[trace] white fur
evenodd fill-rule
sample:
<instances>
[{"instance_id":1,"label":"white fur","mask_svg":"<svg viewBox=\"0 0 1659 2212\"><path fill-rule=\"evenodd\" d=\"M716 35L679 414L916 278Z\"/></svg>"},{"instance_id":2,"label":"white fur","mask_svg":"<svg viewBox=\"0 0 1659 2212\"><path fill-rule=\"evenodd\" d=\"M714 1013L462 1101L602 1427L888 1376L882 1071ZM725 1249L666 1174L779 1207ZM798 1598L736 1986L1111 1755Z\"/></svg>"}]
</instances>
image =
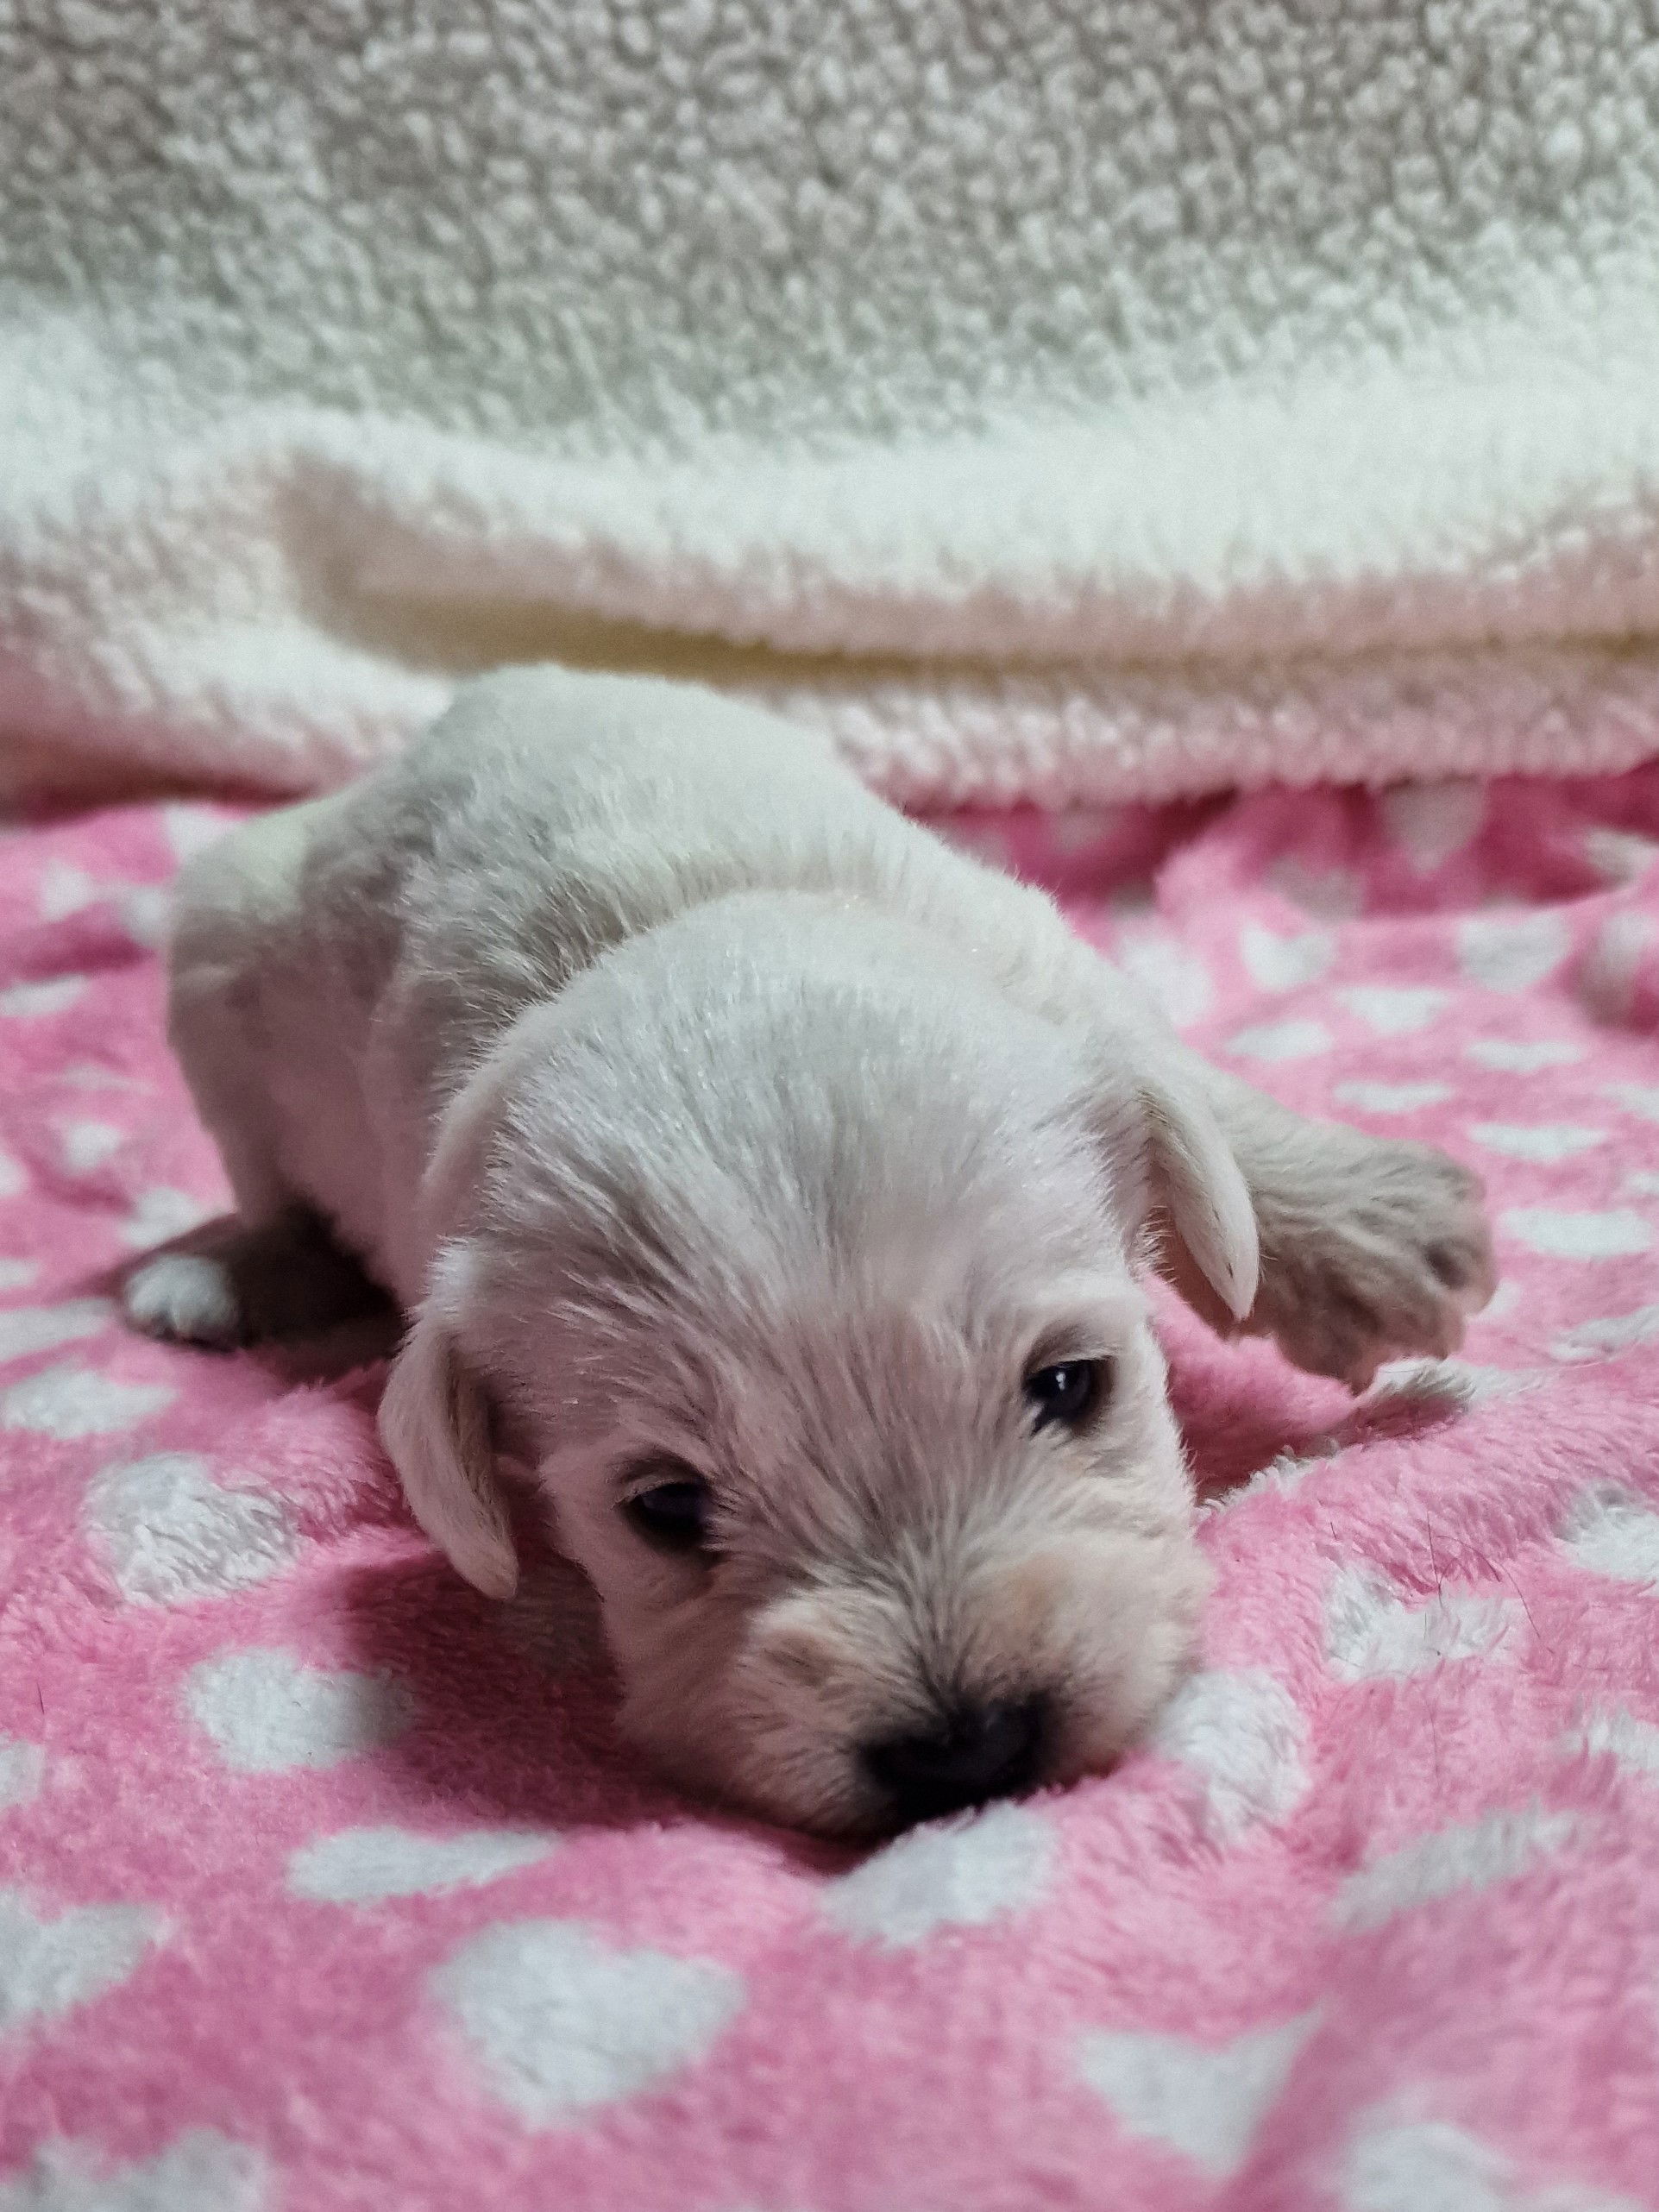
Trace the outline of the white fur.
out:
<instances>
[{"instance_id":1,"label":"white fur","mask_svg":"<svg viewBox=\"0 0 1659 2212\"><path fill-rule=\"evenodd\" d=\"M1109 1763L1157 1711L1186 1662L1203 1579L1187 1480L1138 1273L1159 1239L1169 1271L1217 1326L1273 1329L1304 1362L1361 1380L1390 1351L1449 1349L1490 1273L1473 1181L1436 1154L1302 1123L1182 1049L1040 896L947 847L877 801L811 738L691 688L533 669L480 682L406 757L348 792L250 824L185 868L173 950L172 1034L244 1216L242 1246L128 1295L140 1324L223 1341L229 1299L247 1334L338 1292L339 1260L295 1216L317 1214L413 1317L383 1405L382 1431L420 1522L481 1590L510 1593L517 1569L493 1448L531 1466L563 1545L598 1587L632 1731L677 1773L788 1819L853 1830L883 1818L859 1747L929 1724L951 1699L1051 1702L1043 1774L1059 1779ZM651 1550L619 1510L640 1464L666 1455L701 1472L719 1502L713 1562ZM1090 1355L1113 1362L1109 1402L1084 1431L1034 1430L1021 1383L1034 1365Z\"/></svg>"}]
</instances>

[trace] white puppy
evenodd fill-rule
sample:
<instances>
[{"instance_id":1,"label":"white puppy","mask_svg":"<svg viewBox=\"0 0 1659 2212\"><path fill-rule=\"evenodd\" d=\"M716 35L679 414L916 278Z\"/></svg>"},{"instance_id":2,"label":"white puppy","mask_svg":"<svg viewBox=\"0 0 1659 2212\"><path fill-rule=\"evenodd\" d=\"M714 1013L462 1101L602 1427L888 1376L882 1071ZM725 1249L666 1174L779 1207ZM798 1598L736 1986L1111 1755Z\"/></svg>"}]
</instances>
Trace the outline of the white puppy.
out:
<instances>
[{"instance_id":1,"label":"white puppy","mask_svg":"<svg viewBox=\"0 0 1659 2212\"><path fill-rule=\"evenodd\" d=\"M596 1585L633 1735L682 1777L792 1822L865 1832L1109 1764L1155 1712L1188 1659L1203 1580L1191 1491L1139 1274L1159 1264L1216 1327L1272 1332L1293 1360L1361 1387L1390 1354L1450 1352L1492 1280L1477 1182L1438 1153L1304 1122L1210 1068L1165 1032L1041 895L971 862L880 803L812 737L695 688L532 669L481 681L406 755L349 791L251 822L184 871L172 947L171 1035L234 1186L240 1221L193 1254L155 1257L129 1284L130 1317L153 1332L220 1343L325 1323L364 1287L348 1252L412 1317L380 1417L415 1515L471 1583L505 1598L518 1572L494 1451L532 1467L562 1546Z\"/></svg>"}]
</instances>

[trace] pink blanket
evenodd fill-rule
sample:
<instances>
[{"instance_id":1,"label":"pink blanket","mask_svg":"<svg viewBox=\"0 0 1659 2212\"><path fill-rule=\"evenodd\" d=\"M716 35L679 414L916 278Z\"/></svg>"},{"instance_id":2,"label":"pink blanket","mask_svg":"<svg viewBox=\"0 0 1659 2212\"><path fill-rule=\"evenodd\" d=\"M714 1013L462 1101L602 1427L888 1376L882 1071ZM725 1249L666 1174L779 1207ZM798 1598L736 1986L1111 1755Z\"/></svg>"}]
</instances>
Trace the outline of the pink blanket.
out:
<instances>
[{"instance_id":1,"label":"pink blanket","mask_svg":"<svg viewBox=\"0 0 1659 2212\"><path fill-rule=\"evenodd\" d=\"M1260 797L1207 807L957 826L1063 896L1203 1045L1300 1105L1446 1144L1487 1177L1505 1279L1457 1363L1393 1371L1358 1405L1258 1346L1222 1348L1172 1306L1166 1330L1218 1573L1205 1665L1147 1747L1109 1779L912 1836L863 1859L681 1804L616 1748L589 1622L555 1563L505 1612L468 1593L412 1527L373 1433L378 1367L310 1385L254 1356L224 1361L130 1339L111 1320L110 1272L223 1198L160 1034L161 887L211 808L126 808L9 833L0 870L0 2212L1021 2212L1028 2207L1264 2212L1575 2212L1659 2202L1659 769L1608 782Z\"/></svg>"}]
</instances>

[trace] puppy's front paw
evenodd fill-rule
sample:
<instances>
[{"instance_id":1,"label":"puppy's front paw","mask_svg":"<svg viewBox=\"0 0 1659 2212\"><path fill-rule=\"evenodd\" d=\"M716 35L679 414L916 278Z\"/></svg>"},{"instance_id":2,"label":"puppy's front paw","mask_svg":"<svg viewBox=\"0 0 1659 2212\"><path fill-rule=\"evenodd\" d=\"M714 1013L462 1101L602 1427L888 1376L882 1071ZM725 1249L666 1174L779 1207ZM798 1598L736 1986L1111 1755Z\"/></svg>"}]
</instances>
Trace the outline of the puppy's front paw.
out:
<instances>
[{"instance_id":1,"label":"puppy's front paw","mask_svg":"<svg viewBox=\"0 0 1659 2212\"><path fill-rule=\"evenodd\" d=\"M173 1247L139 1263L126 1280L122 1296L129 1324L147 1335L222 1349L275 1339L311 1335L383 1309L386 1300L312 1218L297 1212L268 1225L248 1229L235 1220L208 1224Z\"/></svg>"},{"instance_id":2,"label":"puppy's front paw","mask_svg":"<svg viewBox=\"0 0 1659 2212\"><path fill-rule=\"evenodd\" d=\"M170 1341L191 1342L223 1350L242 1342L249 1332L233 1272L223 1259L204 1253L174 1252L163 1254L140 1265L127 1279L123 1292L123 1310L129 1324L142 1333Z\"/></svg>"},{"instance_id":3,"label":"puppy's front paw","mask_svg":"<svg viewBox=\"0 0 1659 2212\"><path fill-rule=\"evenodd\" d=\"M1306 1155L1284 1159L1284 1186L1258 1202L1263 1247L1262 1288L1250 1325L1272 1334L1296 1365L1364 1390L1385 1361L1410 1354L1447 1357L1461 1345L1467 1318L1487 1303L1497 1281L1480 1178L1435 1148L1411 1143L1379 1141L1348 1129L1305 1127Z\"/></svg>"}]
</instances>

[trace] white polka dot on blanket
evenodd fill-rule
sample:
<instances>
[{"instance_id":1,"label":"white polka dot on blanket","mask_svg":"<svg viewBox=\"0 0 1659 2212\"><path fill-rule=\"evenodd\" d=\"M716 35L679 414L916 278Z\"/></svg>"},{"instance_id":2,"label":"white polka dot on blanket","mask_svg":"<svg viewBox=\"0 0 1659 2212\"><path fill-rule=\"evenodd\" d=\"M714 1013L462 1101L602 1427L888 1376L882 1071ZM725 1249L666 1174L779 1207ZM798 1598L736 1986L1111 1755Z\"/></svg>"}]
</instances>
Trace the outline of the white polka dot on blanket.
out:
<instances>
[{"instance_id":1,"label":"white polka dot on blanket","mask_svg":"<svg viewBox=\"0 0 1659 2212\"><path fill-rule=\"evenodd\" d=\"M1266 2108L1279 2094L1314 2022L1311 2014L1276 2026L1250 2031L1219 2045L1206 2045L1180 2036L1148 2031L1086 2031L1077 2044L1078 2065L1084 2081L1109 2103L1125 2132L1159 2143L1191 2159L1214 2178L1226 2176L1241 2162Z\"/></svg>"},{"instance_id":2,"label":"white polka dot on blanket","mask_svg":"<svg viewBox=\"0 0 1659 2212\"><path fill-rule=\"evenodd\" d=\"M87 1090L112 1090L147 1092L154 1087L149 1081L119 1072L112 1068L92 1061L72 1062L59 1070L57 1078L60 1083L74 1089Z\"/></svg>"},{"instance_id":3,"label":"white polka dot on blanket","mask_svg":"<svg viewBox=\"0 0 1659 2212\"><path fill-rule=\"evenodd\" d=\"M0 1199L21 1196L28 1186L28 1178L22 1166L10 1154L0 1147Z\"/></svg>"},{"instance_id":4,"label":"white polka dot on blanket","mask_svg":"<svg viewBox=\"0 0 1659 2212\"><path fill-rule=\"evenodd\" d=\"M160 1454L104 1469L88 1486L83 1513L89 1535L122 1594L133 1603L164 1604L217 1596L261 1582L286 1567L297 1555L298 1539L288 1510L280 1499L248 1490L226 1488L214 1480L208 1461L192 1454Z\"/></svg>"},{"instance_id":5,"label":"white polka dot on blanket","mask_svg":"<svg viewBox=\"0 0 1659 2212\"><path fill-rule=\"evenodd\" d=\"M40 1263L35 1260L0 1257L0 1295L28 1287L36 1280L40 1273Z\"/></svg>"},{"instance_id":6,"label":"white polka dot on blanket","mask_svg":"<svg viewBox=\"0 0 1659 2212\"><path fill-rule=\"evenodd\" d=\"M1448 1662L1486 1656L1505 1643L1517 1625L1520 1610L1513 1600L1469 1591L1442 1591L1428 1600L1402 1591L1375 1568L1352 1564L1341 1568L1333 1579L1325 1605L1325 1650L1333 1674L1346 1681L1411 1677Z\"/></svg>"},{"instance_id":7,"label":"white polka dot on blanket","mask_svg":"<svg viewBox=\"0 0 1659 2212\"><path fill-rule=\"evenodd\" d=\"M1464 972L1474 981L1498 992L1518 993L1530 989L1549 976L1566 957L1571 945L1571 931L1564 916L1551 908L1473 914L1460 923L1457 934L1458 959Z\"/></svg>"},{"instance_id":8,"label":"white polka dot on blanket","mask_svg":"<svg viewBox=\"0 0 1659 2212\"><path fill-rule=\"evenodd\" d=\"M104 1299L80 1299L46 1307L13 1309L0 1312L0 1362L11 1361L102 1333L112 1322L112 1307Z\"/></svg>"},{"instance_id":9,"label":"white polka dot on blanket","mask_svg":"<svg viewBox=\"0 0 1659 2212\"><path fill-rule=\"evenodd\" d=\"M29 2021L57 2018L127 1979L162 1932L161 1916L147 1906L123 1902L67 1907L53 1914L38 1907L18 1888L0 1888L0 2036Z\"/></svg>"},{"instance_id":10,"label":"white polka dot on blanket","mask_svg":"<svg viewBox=\"0 0 1659 2212\"><path fill-rule=\"evenodd\" d=\"M1323 1023L1310 1018L1293 1018L1280 1022L1250 1026L1233 1034L1227 1047L1234 1055L1273 1063L1310 1058L1329 1049L1331 1040Z\"/></svg>"},{"instance_id":11,"label":"white polka dot on blanket","mask_svg":"<svg viewBox=\"0 0 1659 2212\"><path fill-rule=\"evenodd\" d=\"M1632 885L1642 881L1659 854L1659 843L1643 834L1596 826L1586 831L1581 842L1586 857L1609 883Z\"/></svg>"},{"instance_id":12,"label":"white polka dot on blanket","mask_svg":"<svg viewBox=\"0 0 1659 2212\"><path fill-rule=\"evenodd\" d=\"M187 1679L186 1697L191 1712L230 1765L248 1773L330 1766L389 1744L407 1729L414 1717L413 1701L405 1687L388 1676L312 1669L280 1650L255 1649L227 1654L200 1662Z\"/></svg>"},{"instance_id":13,"label":"white polka dot on blanket","mask_svg":"<svg viewBox=\"0 0 1659 2212\"><path fill-rule=\"evenodd\" d=\"M1510 1236L1543 1256L1589 1261L1636 1254L1648 1250L1653 1240L1650 1226L1642 1216L1626 1209L1601 1211L1568 1211L1546 1208L1516 1208L1503 1212L1499 1224Z\"/></svg>"},{"instance_id":14,"label":"white polka dot on blanket","mask_svg":"<svg viewBox=\"0 0 1659 2212\"><path fill-rule=\"evenodd\" d=\"M169 886L141 885L125 886L116 899L116 911L123 927L135 944L150 950L158 949L166 939L173 898Z\"/></svg>"},{"instance_id":15,"label":"white polka dot on blanket","mask_svg":"<svg viewBox=\"0 0 1659 2212\"><path fill-rule=\"evenodd\" d=\"M1379 1035L1410 1034L1431 1026L1448 1002L1449 994L1442 990L1427 987L1375 984L1350 986L1337 994L1348 1010Z\"/></svg>"},{"instance_id":16,"label":"white polka dot on blanket","mask_svg":"<svg viewBox=\"0 0 1659 2212\"><path fill-rule=\"evenodd\" d=\"M1622 1706L1593 1714L1581 1726L1569 1732L1562 1747L1568 1752L1611 1756L1622 1769L1645 1778L1659 1779L1659 1725L1636 1719Z\"/></svg>"},{"instance_id":17,"label":"white polka dot on blanket","mask_svg":"<svg viewBox=\"0 0 1659 2212\"><path fill-rule=\"evenodd\" d=\"M1471 843L1485 823L1487 801L1480 784L1459 779L1442 782L1403 784L1381 793L1378 805L1386 831L1404 850L1417 872L1428 875Z\"/></svg>"},{"instance_id":18,"label":"white polka dot on blanket","mask_svg":"<svg viewBox=\"0 0 1659 2212\"><path fill-rule=\"evenodd\" d=\"M1574 1498L1560 1524L1560 1540L1573 1562L1585 1570L1615 1580L1645 1585L1659 1583L1659 1516L1645 1499L1612 1482L1593 1485Z\"/></svg>"},{"instance_id":19,"label":"white polka dot on blanket","mask_svg":"<svg viewBox=\"0 0 1659 2212\"><path fill-rule=\"evenodd\" d=\"M43 1746L31 1741L0 1735L0 1812L31 1802L38 1794L44 1777L46 1761Z\"/></svg>"},{"instance_id":20,"label":"white polka dot on blanket","mask_svg":"<svg viewBox=\"0 0 1659 2212\"><path fill-rule=\"evenodd\" d=\"M1536 1072L1551 1066L1575 1064L1584 1057L1584 1047L1567 1040L1544 1040L1527 1041L1480 1038L1464 1046L1467 1056L1480 1065L1500 1071L1518 1073Z\"/></svg>"},{"instance_id":21,"label":"white polka dot on blanket","mask_svg":"<svg viewBox=\"0 0 1659 2212\"><path fill-rule=\"evenodd\" d=\"M1053 1835L1048 1821L1027 1808L1010 1804L993 1807L965 1822L915 1831L885 1846L850 1873L827 1884L822 1893L823 1909L835 1924L848 1933L898 1948L921 1942L941 1927L981 1926L1025 1909L1038 1901L1048 1884L1053 1855Z\"/></svg>"},{"instance_id":22,"label":"white polka dot on blanket","mask_svg":"<svg viewBox=\"0 0 1659 2212\"><path fill-rule=\"evenodd\" d=\"M0 1392L0 1430L31 1431L67 1440L127 1429L169 1404L175 1393L168 1386L125 1383L89 1369L66 1365L48 1368Z\"/></svg>"},{"instance_id":23,"label":"white polka dot on blanket","mask_svg":"<svg viewBox=\"0 0 1659 2212\"><path fill-rule=\"evenodd\" d=\"M1643 1120L1659 1122L1659 1086L1620 1082L1606 1086L1606 1092L1628 1112Z\"/></svg>"},{"instance_id":24,"label":"white polka dot on blanket","mask_svg":"<svg viewBox=\"0 0 1659 2212\"><path fill-rule=\"evenodd\" d=\"M258 2152L208 2128L188 2131L155 2156L129 2163L112 2163L93 2145L59 2138L41 2146L21 2172L0 2183L0 2212L262 2212L273 2202L266 2162Z\"/></svg>"},{"instance_id":25,"label":"white polka dot on blanket","mask_svg":"<svg viewBox=\"0 0 1659 2212\"><path fill-rule=\"evenodd\" d=\"M1490 1322L1508 1315L1519 1305L1523 1294L1520 1285L1512 1275L1500 1281L1480 1314L1481 1323Z\"/></svg>"},{"instance_id":26,"label":"white polka dot on blanket","mask_svg":"<svg viewBox=\"0 0 1659 2212\"><path fill-rule=\"evenodd\" d=\"M1489 1122L1472 1125L1467 1131L1472 1140L1486 1149L1536 1164L1554 1164L1606 1142L1606 1131L1569 1124L1519 1124Z\"/></svg>"},{"instance_id":27,"label":"white polka dot on blanket","mask_svg":"<svg viewBox=\"0 0 1659 2212\"><path fill-rule=\"evenodd\" d=\"M130 1247L141 1248L168 1241L192 1229L211 1216L213 1210L185 1191L163 1186L151 1189L141 1194L121 1230L123 1240Z\"/></svg>"},{"instance_id":28,"label":"white polka dot on blanket","mask_svg":"<svg viewBox=\"0 0 1659 2212\"><path fill-rule=\"evenodd\" d=\"M745 1987L737 1974L710 1962L671 1957L650 1949L616 1949L581 1923L532 1920L490 1927L464 1944L431 1977L430 1989L441 2006L457 2022L493 2089L530 2125L544 2127L649 2089L706 2055L739 2010Z\"/></svg>"},{"instance_id":29,"label":"white polka dot on blanket","mask_svg":"<svg viewBox=\"0 0 1659 2212\"><path fill-rule=\"evenodd\" d=\"M556 1838L518 1831L481 1830L454 1836L430 1835L393 1826L348 1829L319 1838L298 1850L289 1862L288 1885L294 1893L314 1901L340 1904L366 1903L487 1883L542 1860L556 1848Z\"/></svg>"},{"instance_id":30,"label":"white polka dot on blanket","mask_svg":"<svg viewBox=\"0 0 1659 2212\"><path fill-rule=\"evenodd\" d=\"M1179 1029L1203 1020L1214 1002L1214 983L1205 965L1180 941L1163 930L1145 929L1125 934L1113 954L1116 963L1156 1003L1166 1020Z\"/></svg>"},{"instance_id":31,"label":"white polka dot on blanket","mask_svg":"<svg viewBox=\"0 0 1659 2212\"><path fill-rule=\"evenodd\" d=\"M1166 1706L1147 1740L1150 1750L1185 1767L1203 1785L1205 1823L1218 1837L1232 1840L1256 1823L1279 1820L1297 1805L1309 1785L1304 1758L1307 1725L1292 1697L1275 1678L1260 1670L1208 1670L1191 1676Z\"/></svg>"},{"instance_id":32,"label":"white polka dot on blanket","mask_svg":"<svg viewBox=\"0 0 1659 2212\"><path fill-rule=\"evenodd\" d=\"M1536 2186L1521 2179L1514 2165L1461 2127L1443 2121L1386 2111L1362 2121L1342 2162L1338 2212L1641 2212L1635 2201L1554 2178Z\"/></svg>"},{"instance_id":33,"label":"white polka dot on blanket","mask_svg":"<svg viewBox=\"0 0 1659 2212\"><path fill-rule=\"evenodd\" d=\"M55 860L44 870L37 891L37 908L45 921L61 920L96 904L107 903L134 942L150 949L159 945L164 934L170 902L170 890L164 885L135 884L125 880L97 881L82 869Z\"/></svg>"},{"instance_id":34,"label":"white polka dot on blanket","mask_svg":"<svg viewBox=\"0 0 1659 2212\"><path fill-rule=\"evenodd\" d=\"M45 921L60 921L97 904L106 902L134 942L148 949L157 946L164 936L171 895L167 886L134 883L125 880L97 881L79 867L53 860L43 872L37 891L37 908Z\"/></svg>"},{"instance_id":35,"label":"white polka dot on blanket","mask_svg":"<svg viewBox=\"0 0 1659 2212\"><path fill-rule=\"evenodd\" d=\"M66 918L96 902L102 895L97 883L85 870L55 858L43 870L36 889L37 910L44 920L53 921Z\"/></svg>"},{"instance_id":36,"label":"white polka dot on blanket","mask_svg":"<svg viewBox=\"0 0 1659 2212\"><path fill-rule=\"evenodd\" d=\"M64 1124L60 1132L60 1153L65 1167L74 1175L91 1174L116 1153L128 1141L127 1132L117 1125L95 1119L79 1119Z\"/></svg>"},{"instance_id":37,"label":"white polka dot on blanket","mask_svg":"<svg viewBox=\"0 0 1659 2212\"><path fill-rule=\"evenodd\" d=\"M1482 1891L1524 1873L1569 1842L1579 1825L1573 1814L1532 1806L1494 1811L1470 1823L1453 1826L1417 1838L1360 1869L1341 1885L1332 1907L1333 1918L1341 1926L1357 1931L1374 1929L1398 1914L1461 1893Z\"/></svg>"},{"instance_id":38,"label":"white polka dot on blanket","mask_svg":"<svg viewBox=\"0 0 1659 2212\"><path fill-rule=\"evenodd\" d=\"M1240 939L1241 958L1251 980L1261 989L1274 991L1290 990L1311 983L1325 973L1335 956L1335 939L1329 931L1317 930L1282 938L1254 921L1246 923Z\"/></svg>"},{"instance_id":39,"label":"white polka dot on blanket","mask_svg":"<svg viewBox=\"0 0 1659 2212\"><path fill-rule=\"evenodd\" d=\"M19 983L0 990L0 1018L24 1021L47 1018L66 1010L80 998L87 988L87 977L82 975L71 975Z\"/></svg>"},{"instance_id":40,"label":"white polka dot on blanket","mask_svg":"<svg viewBox=\"0 0 1659 2212\"><path fill-rule=\"evenodd\" d=\"M1332 1095L1340 1102L1373 1114L1393 1115L1415 1112L1447 1101L1453 1094L1450 1085L1436 1082L1393 1084L1364 1081L1351 1081L1336 1085Z\"/></svg>"}]
</instances>

